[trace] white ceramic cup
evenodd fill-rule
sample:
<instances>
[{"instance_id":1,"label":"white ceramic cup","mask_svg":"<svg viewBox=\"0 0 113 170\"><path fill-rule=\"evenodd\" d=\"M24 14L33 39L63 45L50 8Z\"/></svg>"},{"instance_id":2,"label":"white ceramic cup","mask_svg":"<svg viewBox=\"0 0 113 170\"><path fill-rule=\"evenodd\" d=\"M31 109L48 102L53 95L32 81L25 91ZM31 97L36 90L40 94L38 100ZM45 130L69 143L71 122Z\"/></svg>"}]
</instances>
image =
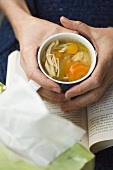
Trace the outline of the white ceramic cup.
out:
<instances>
[{"instance_id":1,"label":"white ceramic cup","mask_svg":"<svg viewBox=\"0 0 113 170\"><path fill-rule=\"evenodd\" d=\"M90 76L94 69L96 65L96 54L95 50L93 46L87 39L82 36L77 34L71 33L65 32L67 33L62 33L56 34L52 36L45 40L45 41L41 46L38 52L38 64L40 69L46 77L47 77L53 81L57 83L62 87L62 91L64 92L66 91L73 86L77 84L78 84L86 79ZM78 41L85 45L89 50L89 51L91 58L91 64L90 68L88 72L85 76L78 80L69 82L59 81L50 77L44 70L41 63L41 59L43 56L44 58L43 53L53 41L58 40L56 39L60 40L65 39L70 39L74 41Z\"/></svg>"}]
</instances>

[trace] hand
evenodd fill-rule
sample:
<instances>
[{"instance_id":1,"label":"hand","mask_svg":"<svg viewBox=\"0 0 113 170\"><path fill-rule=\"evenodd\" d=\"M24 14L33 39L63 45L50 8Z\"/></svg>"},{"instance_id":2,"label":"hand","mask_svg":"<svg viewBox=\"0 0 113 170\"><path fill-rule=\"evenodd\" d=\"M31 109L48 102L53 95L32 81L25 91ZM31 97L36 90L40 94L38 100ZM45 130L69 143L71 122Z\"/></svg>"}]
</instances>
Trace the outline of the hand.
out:
<instances>
[{"instance_id":1,"label":"hand","mask_svg":"<svg viewBox=\"0 0 113 170\"><path fill-rule=\"evenodd\" d=\"M21 64L28 78L33 80L39 84L46 89L53 90L52 88L58 88L59 93L61 90L59 86L45 77L38 68L37 59L36 60L38 50L41 45L44 41L46 39L50 36L54 34L65 30L62 28L61 27L47 21L35 18L36 17L29 16L24 22L24 24L20 30L18 37L20 45L21 59Z\"/></svg>"},{"instance_id":2,"label":"hand","mask_svg":"<svg viewBox=\"0 0 113 170\"><path fill-rule=\"evenodd\" d=\"M52 104L61 104L65 102L70 100L71 99L65 98L65 97L64 93L59 93L59 94L53 91L50 91L41 87L38 91L38 93L41 97L42 99Z\"/></svg>"},{"instance_id":3,"label":"hand","mask_svg":"<svg viewBox=\"0 0 113 170\"><path fill-rule=\"evenodd\" d=\"M28 78L33 80L43 87L39 90L41 97L42 97L47 100L52 102L52 100L57 103L63 101L65 101L65 97L64 94L57 94L50 91L54 91L60 93L61 91L61 87L57 84L47 78L38 68L37 60L36 58L38 49L45 40L52 35L62 32L76 32L62 27L56 24L52 23L51 22L36 18L32 16L28 16L30 17L26 17L21 28L19 30L17 34L17 38L18 38L20 44L21 60L21 64ZM59 95L58 97L54 97L57 95Z\"/></svg>"},{"instance_id":4,"label":"hand","mask_svg":"<svg viewBox=\"0 0 113 170\"><path fill-rule=\"evenodd\" d=\"M113 28L95 28L87 25L81 22L77 21L73 21L63 17L61 17L61 22L63 26L69 29L75 30L76 31L91 41L97 51L98 57L97 65L94 71L90 77L86 80L78 85L75 86L70 89L65 93L65 96L66 98L77 97L73 100L71 100L63 104L62 103L61 109L65 112L69 112L74 110L78 110L87 106L99 100L105 92L108 87L113 81Z\"/></svg>"}]
</instances>

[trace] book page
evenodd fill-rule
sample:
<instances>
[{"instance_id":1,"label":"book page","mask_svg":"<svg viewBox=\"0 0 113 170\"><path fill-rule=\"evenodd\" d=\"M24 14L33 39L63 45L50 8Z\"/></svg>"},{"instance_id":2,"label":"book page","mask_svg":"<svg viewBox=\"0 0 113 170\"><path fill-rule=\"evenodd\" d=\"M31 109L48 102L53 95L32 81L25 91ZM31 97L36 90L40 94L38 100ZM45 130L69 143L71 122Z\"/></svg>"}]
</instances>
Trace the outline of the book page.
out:
<instances>
[{"instance_id":1,"label":"book page","mask_svg":"<svg viewBox=\"0 0 113 170\"><path fill-rule=\"evenodd\" d=\"M86 131L86 133L81 140L80 143L82 143L82 145L83 145L87 148L89 149L89 142L87 130L87 118L86 109L85 109L78 111L73 112L68 114L64 114L61 110L59 105L57 104L52 104L45 101L44 102L50 113L55 114L64 118L67 119L80 127Z\"/></svg>"},{"instance_id":2,"label":"book page","mask_svg":"<svg viewBox=\"0 0 113 170\"><path fill-rule=\"evenodd\" d=\"M89 138L89 145L94 153L95 152L96 152L103 149L108 147L113 146L113 85L111 85L108 89L104 95L101 99L101 100L92 105L87 108L88 116L88 120Z\"/></svg>"}]
</instances>

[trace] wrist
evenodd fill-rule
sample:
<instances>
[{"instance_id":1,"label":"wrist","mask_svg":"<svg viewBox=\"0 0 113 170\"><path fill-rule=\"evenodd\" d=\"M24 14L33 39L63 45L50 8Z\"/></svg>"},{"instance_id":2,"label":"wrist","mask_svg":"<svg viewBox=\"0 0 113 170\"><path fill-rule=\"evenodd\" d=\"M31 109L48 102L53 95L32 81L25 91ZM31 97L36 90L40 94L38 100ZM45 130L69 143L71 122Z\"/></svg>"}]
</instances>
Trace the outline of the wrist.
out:
<instances>
[{"instance_id":1,"label":"wrist","mask_svg":"<svg viewBox=\"0 0 113 170\"><path fill-rule=\"evenodd\" d=\"M15 33L17 40L18 38L19 30L23 24L25 19L29 16L31 16L30 12L26 4L25 0L0 0L0 6L2 10L7 17L12 26Z\"/></svg>"},{"instance_id":2,"label":"wrist","mask_svg":"<svg viewBox=\"0 0 113 170\"><path fill-rule=\"evenodd\" d=\"M19 39L19 37L21 33L23 27L29 23L27 22L28 20L31 16L30 14L24 13L22 14L20 15L22 16L19 16L17 21L15 21L15 18L13 22L12 20L12 25L15 35L18 41Z\"/></svg>"}]
</instances>

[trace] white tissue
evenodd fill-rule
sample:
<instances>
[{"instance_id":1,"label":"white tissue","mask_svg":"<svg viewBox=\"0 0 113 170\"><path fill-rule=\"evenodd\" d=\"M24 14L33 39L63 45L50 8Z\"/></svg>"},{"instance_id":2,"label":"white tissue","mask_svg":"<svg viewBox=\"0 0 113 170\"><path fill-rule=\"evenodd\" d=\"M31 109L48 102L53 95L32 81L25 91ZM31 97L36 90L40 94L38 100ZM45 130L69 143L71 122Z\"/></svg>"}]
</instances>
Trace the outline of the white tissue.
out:
<instances>
[{"instance_id":1,"label":"white tissue","mask_svg":"<svg viewBox=\"0 0 113 170\"><path fill-rule=\"evenodd\" d=\"M25 160L31 162L31 163L40 167L45 167L50 164L53 160L77 142L84 135L84 131L69 121L53 114L50 114L39 95L35 92L34 88L31 87L27 81L23 79L19 74L15 74L13 83L7 90L0 95L0 142L11 150L15 152Z\"/></svg>"}]
</instances>

